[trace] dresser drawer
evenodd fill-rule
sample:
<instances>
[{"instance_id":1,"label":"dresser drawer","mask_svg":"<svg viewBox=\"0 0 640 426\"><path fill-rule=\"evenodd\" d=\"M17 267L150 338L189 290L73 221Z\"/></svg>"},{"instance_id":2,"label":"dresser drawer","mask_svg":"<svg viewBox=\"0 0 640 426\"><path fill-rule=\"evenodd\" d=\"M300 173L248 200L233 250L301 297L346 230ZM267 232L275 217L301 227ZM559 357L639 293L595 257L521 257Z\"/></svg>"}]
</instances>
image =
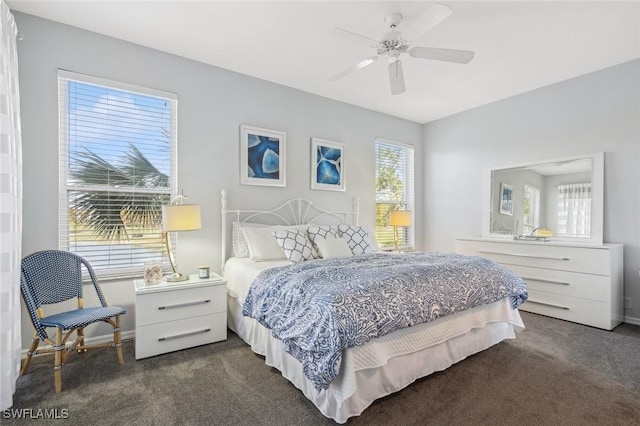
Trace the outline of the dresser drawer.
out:
<instances>
[{"instance_id":1,"label":"dresser drawer","mask_svg":"<svg viewBox=\"0 0 640 426\"><path fill-rule=\"evenodd\" d=\"M560 271L516 265L506 265L506 267L523 278L526 281L529 291L536 290L557 294L582 298L597 301L611 303L611 289L610 278L605 276L564 271Z\"/></svg>"},{"instance_id":2,"label":"dresser drawer","mask_svg":"<svg viewBox=\"0 0 640 426\"><path fill-rule=\"evenodd\" d=\"M202 286L194 288L182 289L178 291L168 291L138 295L136 301L136 327L191 317L223 312L226 312L226 285L213 285L211 286Z\"/></svg>"},{"instance_id":3,"label":"dresser drawer","mask_svg":"<svg viewBox=\"0 0 640 426\"><path fill-rule=\"evenodd\" d=\"M460 253L484 257L506 265L521 265L556 270L595 274L606 276L611 274L610 252L607 248L601 247L588 248L584 247L558 246L541 243L530 244L524 243L496 242L466 241L459 241L456 250Z\"/></svg>"},{"instance_id":4,"label":"dresser drawer","mask_svg":"<svg viewBox=\"0 0 640 426\"><path fill-rule=\"evenodd\" d=\"M135 356L138 359L187 348L224 340L227 338L226 312L182 319L170 322L136 327Z\"/></svg>"},{"instance_id":5,"label":"dresser drawer","mask_svg":"<svg viewBox=\"0 0 640 426\"><path fill-rule=\"evenodd\" d=\"M529 300L518 308L520 310L544 315L591 326L610 330L617 325L620 321L613 321L611 313L611 305L608 303L589 300L539 291L535 290L529 290Z\"/></svg>"}]
</instances>

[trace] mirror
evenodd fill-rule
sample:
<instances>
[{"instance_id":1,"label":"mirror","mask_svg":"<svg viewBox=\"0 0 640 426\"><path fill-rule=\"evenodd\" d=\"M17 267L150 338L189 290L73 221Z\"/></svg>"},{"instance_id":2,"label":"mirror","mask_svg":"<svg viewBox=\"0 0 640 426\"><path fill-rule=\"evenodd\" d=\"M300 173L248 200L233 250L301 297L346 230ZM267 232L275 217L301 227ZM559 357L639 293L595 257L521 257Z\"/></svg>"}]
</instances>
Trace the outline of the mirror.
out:
<instances>
[{"instance_id":1,"label":"mirror","mask_svg":"<svg viewBox=\"0 0 640 426\"><path fill-rule=\"evenodd\" d=\"M539 241L561 241L597 244L603 244L603 207L604 153L595 153L486 169L484 179L483 237L500 238Z\"/></svg>"}]
</instances>

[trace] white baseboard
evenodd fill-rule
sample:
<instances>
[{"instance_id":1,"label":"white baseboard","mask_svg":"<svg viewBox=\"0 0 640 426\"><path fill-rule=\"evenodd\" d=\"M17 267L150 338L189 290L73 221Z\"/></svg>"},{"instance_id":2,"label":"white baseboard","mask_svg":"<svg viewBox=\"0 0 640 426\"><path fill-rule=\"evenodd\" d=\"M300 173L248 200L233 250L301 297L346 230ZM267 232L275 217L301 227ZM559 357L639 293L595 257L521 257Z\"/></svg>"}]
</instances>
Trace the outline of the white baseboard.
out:
<instances>
[{"instance_id":1,"label":"white baseboard","mask_svg":"<svg viewBox=\"0 0 640 426\"><path fill-rule=\"evenodd\" d=\"M627 323L640 326L640 318L625 316L624 319L624 323Z\"/></svg>"},{"instance_id":2,"label":"white baseboard","mask_svg":"<svg viewBox=\"0 0 640 426\"><path fill-rule=\"evenodd\" d=\"M85 344L99 344L111 342L113 339L113 333L103 335L90 337L85 337ZM135 330L131 330L127 331L121 331L121 338L123 341L127 340L131 340L135 338ZM28 350L28 348L22 350L21 353L22 359L26 358ZM51 348L51 345L42 345L38 348Z\"/></svg>"}]
</instances>

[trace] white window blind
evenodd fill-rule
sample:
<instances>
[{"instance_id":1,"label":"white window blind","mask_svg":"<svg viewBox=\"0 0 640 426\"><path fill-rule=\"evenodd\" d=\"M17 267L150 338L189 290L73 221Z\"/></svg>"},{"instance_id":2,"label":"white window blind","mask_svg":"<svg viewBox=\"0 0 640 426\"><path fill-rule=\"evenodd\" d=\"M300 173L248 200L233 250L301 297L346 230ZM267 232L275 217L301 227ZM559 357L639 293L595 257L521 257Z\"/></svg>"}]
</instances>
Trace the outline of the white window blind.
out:
<instances>
[{"instance_id":1,"label":"white window blind","mask_svg":"<svg viewBox=\"0 0 640 426\"><path fill-rule=\"evenodd\" d=\"M557 195L558 193L558 235L576 237L589 237L591 232L591 209L592 199L590 182L584 183L564 184L558 185Z\"/></svg>"},{"instance_id":2,"label":"white window blind","mask_svg":"<svg viewBox=\"0 0 640 426\"><path fill-rule=\"evenodd\" d=\"M414 150L411 146L392 141L377 139L375 143L376 169L376 238L381 248L392 248L394 244L393 227L388 224L390 210L403 210L414 211ZM414 219L411 226L398 229L399 247L404 248L414 248Z\"/></svg>"},{"instance_id":3,"label":"white window blind","mask_svg":"<svg viewBox=\"0 0 640 426\"><path fill-rule=\"evenodd\" d=\"M112 278L140 275L146 261L165 261L166 253L163 239L161 205L169 203L172 194L176 194L177 110L177 97L173 94L59 70L58 75L59 99L60 190L59 235L59 247L86 257L101 278Z\"/></svg>"}]
</instances>

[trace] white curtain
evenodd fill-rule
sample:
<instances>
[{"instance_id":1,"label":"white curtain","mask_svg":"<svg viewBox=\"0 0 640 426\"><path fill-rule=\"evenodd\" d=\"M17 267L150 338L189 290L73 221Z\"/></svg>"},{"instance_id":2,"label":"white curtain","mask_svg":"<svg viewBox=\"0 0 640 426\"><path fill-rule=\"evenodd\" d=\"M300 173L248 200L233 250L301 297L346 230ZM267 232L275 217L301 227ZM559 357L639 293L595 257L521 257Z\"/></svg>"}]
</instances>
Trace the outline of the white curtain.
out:
<instances>
[{"instance_id":1,"label":"white curtain","mask_svg":"<svg viewBox=\"0 0 640 426\"><path fill-rule=\"evenodd\" d=\"M4 0L0 0L0 189L0 409L4 410L12 406L16 383L20 368L21 352L21 325L20 316L21 308L19 282L20 274L22 219L22 161L17 50L16 41L18 34L14 18Z\"/></svg>"},{"instance_id":2,"label":"white curtain","mask_svg":"<svg viewBox=\"0 0 640 426\"><path fill-rule=\"evenodd\" d=\"M558 185L558 235L577 236L582 236L586 237L590 236L591 216L591 183L577 183L575 184L566 184Z\"/></svg>"}]
</instances>

